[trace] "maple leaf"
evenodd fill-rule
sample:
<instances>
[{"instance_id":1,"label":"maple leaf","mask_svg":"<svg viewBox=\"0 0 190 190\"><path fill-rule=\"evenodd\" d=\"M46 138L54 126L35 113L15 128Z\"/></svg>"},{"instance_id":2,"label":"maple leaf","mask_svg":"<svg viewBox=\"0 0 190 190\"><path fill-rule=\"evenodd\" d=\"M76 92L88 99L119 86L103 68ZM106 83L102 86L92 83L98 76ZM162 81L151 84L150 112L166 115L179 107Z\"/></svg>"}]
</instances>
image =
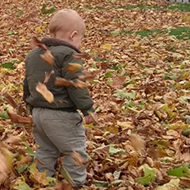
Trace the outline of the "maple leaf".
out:
<instances>
[{"instance_id":1,"label":"maple leaf","mask_svg":"<svg viewBox=\"0 0 190 190\"><path fill-rule=\"evenodd\" d=\"M36 87L36 90L50 103L54 102L54 97L52 93L47 89L46 85L40 82L39 81Z\"/></svg>"}]
</instances>

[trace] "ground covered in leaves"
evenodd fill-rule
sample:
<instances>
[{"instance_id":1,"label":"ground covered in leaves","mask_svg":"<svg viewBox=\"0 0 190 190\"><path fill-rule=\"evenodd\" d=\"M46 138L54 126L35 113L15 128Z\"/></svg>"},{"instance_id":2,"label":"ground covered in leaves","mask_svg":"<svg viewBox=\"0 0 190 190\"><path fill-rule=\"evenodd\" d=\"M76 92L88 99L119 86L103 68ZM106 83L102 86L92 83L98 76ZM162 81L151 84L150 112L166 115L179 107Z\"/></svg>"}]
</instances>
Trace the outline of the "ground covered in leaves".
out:
<instances>
[{"instance_id":1,"label":"ground covered in leaves","mask_svg":"<svg viewBox=\"0 0 190 190\"><path fill-rule=\"evenodd\" d=\"M24 58L31 49L30 44L33 35L40 37L48 36L48 25L49 19L54 12L62 8L71 8L78 11L85 21L87 30L82 50L90 55L90 59L85 60L85 69L91 72L99 70L95 79L91 81L89 88L95 102L95 106L99 119L99 124L95 126L91 125L85 125L87 133L87 149L90 159L88 166L88 184L82 189L137 190L151 189L166 190L190 189L190 137L190 120L188 116L190 107L190 69L190 4L171 4L163 1L121 0L92 0L72 1L52 0L48 1L36 0L31 1L25 0L5 0L0 2L0 10L1 14L0 23L0 75L1 79L0 88L1 93L0 102L0 114L1 119L0 128L0 190L31 190L46 189L52 190L71 189L67 184L61 183L62 175L57 172L56 178L47 178L44 173L39 173L36 168L36 164L33 160L35 148L31 125L15 124L14 116L8 113L23 113L22 90L22 83L24 75ZM23 116L27 117L25 123L31 123L26 111ZM64 176L68 177L62 170L61 172Z\"/></svg>"}]
</instances>

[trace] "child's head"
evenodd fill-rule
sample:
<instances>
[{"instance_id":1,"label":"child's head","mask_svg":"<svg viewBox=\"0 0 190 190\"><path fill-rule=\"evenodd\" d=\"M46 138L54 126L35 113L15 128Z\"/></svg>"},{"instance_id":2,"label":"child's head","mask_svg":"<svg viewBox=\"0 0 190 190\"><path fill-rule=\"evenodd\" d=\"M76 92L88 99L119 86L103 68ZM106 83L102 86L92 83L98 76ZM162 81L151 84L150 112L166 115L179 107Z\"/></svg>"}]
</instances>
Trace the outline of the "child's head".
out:
<instances>
[{"instance_id":1,"label":"child's head","mask_svg":"<svg viewBox=\"0 0 190 190\"><path fill-rule=\"evenodd\" d=\"M51 37L58 38L63 40L73 45L77 48L79 49L81 44L81 42L85 32L85 25L83 20L78 14L76 11L69 9L64 9L59 11L52 17L49 27Z\"/></svg>"}]
</instances>

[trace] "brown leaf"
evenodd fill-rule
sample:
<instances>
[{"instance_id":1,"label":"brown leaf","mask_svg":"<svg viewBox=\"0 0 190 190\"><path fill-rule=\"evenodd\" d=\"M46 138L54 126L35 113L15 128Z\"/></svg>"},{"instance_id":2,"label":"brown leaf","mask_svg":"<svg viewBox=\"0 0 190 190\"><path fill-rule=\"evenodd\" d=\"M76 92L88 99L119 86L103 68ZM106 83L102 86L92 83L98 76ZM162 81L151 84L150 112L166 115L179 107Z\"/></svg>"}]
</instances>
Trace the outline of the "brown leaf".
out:
<instances>
[{"instance_id":1,"label":"brown leaf","mask_svg":"<svg viewBox=\"0 0 190 190\"><path fill-rule=\"evenodd\" d=\"M45 78L44 82L45 84L48 83L49 79L50 79L51 75L55 73L53 69L50 73L45 72Z\"/></svg>"},{"instance_id":2,"label":"brown leaf","mask_svg":"<svg viewBox=\"0 0 190 190\"><path fill-rule=\"evenodd\" d=\"M127 77L123 76L116 76L113 78L112 87L117 88L122 88L125 83L125 78Z\"/></svg>"},{"instance_id":3,"label":"brown leaf","mask_svg":"<svg viewBox=\"0 0 190 190\"><path fill-rule=\"evenodd\" d=\"M131 142L132 145L139 154L142 150L144 150L145 146L145 142L140 135L135 134L131 134L129 138Z\"/></svg>"},{"instance_id":4,"label":"brown leaf","mask_svg":"<svg viewBox=\"0 0 190 190\"><path fill-rule=\"evenodd\" d=\"M51 51L47 50L46 51L45 53L40 55L43 60L50 65L53 65L54 63L54 58L52 54L51 55Z\"/></svg>"},{"instance_id":5,"label":"brown leaf","mask_svg":"<svg viewBox=\"0 0 190 190\"><path fill-rule=\"evenodd\" d=\"M32 39L32 40L31 44L33 48L37 46L42 49L47 50L47 49L46 45L41 42L35 35Z\"/></svg>"},{"instance_id":6,"label":"brown leaf","mask_svg":"<svg viewBox=\"0 0 190 190\"><path fill-rule=\"evenodd\" d=\"M105 176L106 180L110 182L114 181L114 178L112 173L106 173Z\"/></svg>"},{"instance_id":7,"label":"brown leaf","mask_svg":"<svg viewBox=\"0 0 190 190\"><path fill-rule=\"evenodd\" d=\"M67 71L73 74L82 68L82 65L77 63L69 63L66 69L67 69Z\"/></svg>"},{"instance_id":8,"label":"brown leaf","mask_svg":"<svg viewBox=\"0 0 190 190\"><path fill-rule=\"evenodd\" d=\"M8 144L12 144L16 145L20 144L20 143L22 140L23 139L19 136L15 136L11 134L9 135L8 136L8 137L4 142Z\"/></svg>"},{"instance_id":9,"label":"brown leaf","mask_svg":"<svg viewBox=\"0 0 190 190\"><path fill-rule=\"evenodd\" d=\"M10 96L6 91L3 95L8 103L14 108L17 108L19 106L17 104L11 96Z\"/></svg>"},{"instance_id":10,"label":"brown leaf","mask_svg":"<svg viewBox=\"0 0 190 190\"><path fill-rule=\"evenodd\" d=\"M0 186L3 184L8 177L9 169L7 163L7 161L4 155L0 153Z\"/></svg>"},{"instance_id":11,"label":"brown leaf","mask_svg":"<svg viewBox=\"0 0 190 190\"><path fill-rule=\"evenodd\" d=\"M81 58L90 59L90 55L86 53L77 53L73 54L73 57L77 59L83 59Z\"/></svg>"},{"instance_id":12,"label":"brown leaf","mask_svg":"<svg viewBox=\"0 0 190 190\"><path fill-rule=\"evenodd\" d=\"M30 163L33 159L31 156L27 155L28 156L23 157L21 160L16 162L17 167L22 165Z\"/></svg>"},{"instance_id":13,"label":"brown leaf","mask_svg":"<svg viewBox=\"0 0 190 190\"><path fill-rule=\"evenodd\" d=\"M88 84L82 81L77 79L75 83L74 84L75 87L81 89L88 87Z\"/></svg>"},{"instance_id":14,"label":"brown leaf","mask_svg":"<svg viewBox=\"0 0 190 190\"><path fill-rule=\"evenodd\" d=\"M39 81L36 87L36 90L50 103L54 102L54 95L47 89L46 85L40 82Z\"/></svg>"},{"instance_id":15,"label":"brown leaf","mask_svg":"<svg viewBox=\"0 0 190 190\"><path fill-rule=\"evenodd\" d=\"M100 70L96 70L98 71L89 72L85 72L77 78L80 78L78 79L85 81L89 81L94 80L94 78L98 75L96 74L100 73Z\"/></svg>"},{"instance_id":16,"label":"brown leaf","mask_svg":"<svg viewBox=\"0 0 190 190\"><path fill-rule=\"evenodd\" d=\"M15 123L28 124L32 124L32 118L30 117L25 117L18 115L14 113L8 112L9 117L10 117L12 122Z\"/></svg>"},{"instance_id":17,"label":"brown leaf","mask_svg":"<svg viewBox=\"0 0 190 190\"><path fill-rule=\"evenodd\" d=\"M66 79L60 77L56 77L55 81L54 85L55 83L55 86L62 86L66 87L70 86L74 86L74 82L70 80L66 80Z\"/></svg>"},{"instance_id":18,"label":"brown leaf","mask_svg":"<svg viewBox=\"0 0 190 190\"><path fill-rule=\"evenodd\" d=\"M87 161L84 160L80 154L75 151L74 150L72 154L71 152L71 157L74 159L75 163L75 165L79 166L83 166L83 165L87 164Z\"/></svg>"}]
</instances>

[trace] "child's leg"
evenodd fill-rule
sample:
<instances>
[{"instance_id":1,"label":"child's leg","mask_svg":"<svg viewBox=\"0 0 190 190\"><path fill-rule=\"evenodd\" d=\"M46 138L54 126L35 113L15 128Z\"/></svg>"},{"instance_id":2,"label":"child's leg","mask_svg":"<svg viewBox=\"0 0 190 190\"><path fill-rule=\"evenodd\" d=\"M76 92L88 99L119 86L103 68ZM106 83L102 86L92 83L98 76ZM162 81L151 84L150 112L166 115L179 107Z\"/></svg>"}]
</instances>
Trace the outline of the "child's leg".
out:
<instances>
[{"instance_id":1,"label":"child's leg","mask_svg":"<svg viewBox=\"0 0 190 190\"><path fill-rule=\"evenodd\" d=\"M70 154L74 151L78 152L82 157L85 160L87 160L86 147L86 139L84 127L82 125L82 119L80 115L76 112L54 111L56 110L46 110L46 116L48 116L44 120L42 125L45 132L48 137L54 144L59 150L61 152L65 155L65 159L63 164L65 168L69 173L77 186L80 186L84 184L86 179L86 167L84 166L77 166Z\"/></svg>"},{"instance_id":2,"label":"child's leg","mask_svg":"<svg viewBox=\"0 0 190 190\"><path fill-rule=\"evenodd\" d=\"M33 111L33 120L35 125L34 128L33 132L34 134L36 143L38 147L37 147L36 151L37 167L41 172L46 171L48 176L53 176L55 172L55 167L54 169L58 156L59 158L60 153L58 149L55 146L49 139L46 135L41 124L41 120L42 120L41 116L43 116L43 109L37 108L36 107Z\"/></svg>"}]
</instances>

